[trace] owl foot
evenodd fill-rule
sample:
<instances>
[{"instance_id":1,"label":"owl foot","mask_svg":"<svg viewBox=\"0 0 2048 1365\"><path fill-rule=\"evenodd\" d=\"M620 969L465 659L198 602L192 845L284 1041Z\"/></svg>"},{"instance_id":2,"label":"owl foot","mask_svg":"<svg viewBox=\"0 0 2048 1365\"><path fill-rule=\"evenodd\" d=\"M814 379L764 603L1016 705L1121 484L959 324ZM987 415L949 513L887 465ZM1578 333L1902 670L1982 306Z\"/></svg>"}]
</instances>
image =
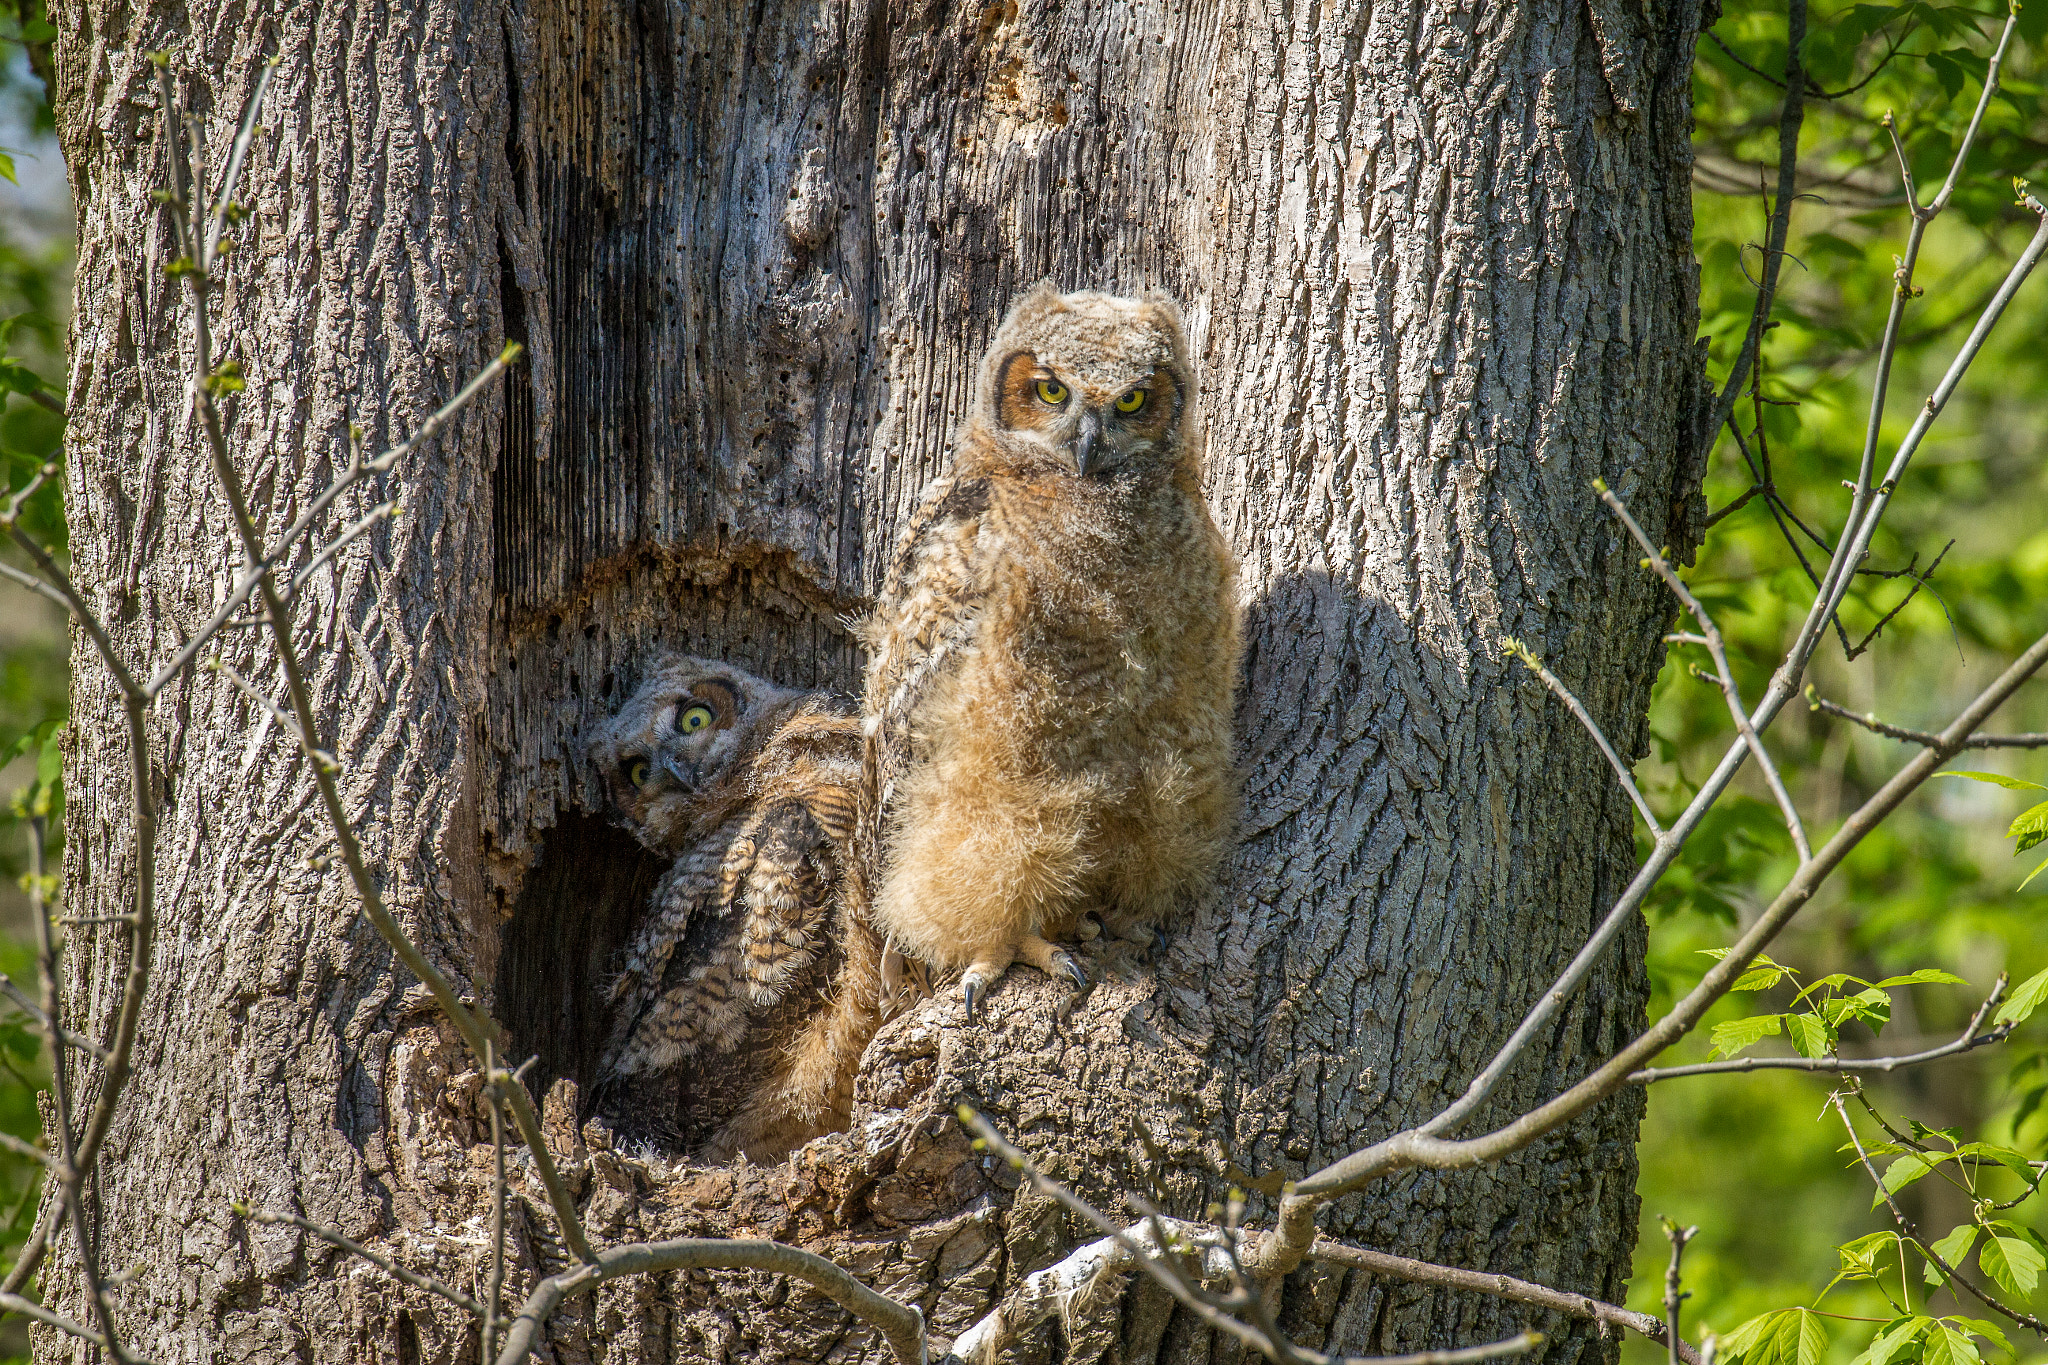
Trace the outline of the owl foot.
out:
<instances>
[{"instance_id":1,"label":"owl foot","mask_svg":"<svg viewBox=\"0 0 2048 1365\"><path fill-rule=\"evenodd\" d=\"M1027 935L1021 940L985 954L968 967L962 978L961 991L968 1018L973 1018L979 1002L997 983L1013 961L1020 958L1049 976L1064 978L1078 990L1086 990L1090 984L1086 974L1068 951L1036 935Z\"/></svg>"}]
</instances>

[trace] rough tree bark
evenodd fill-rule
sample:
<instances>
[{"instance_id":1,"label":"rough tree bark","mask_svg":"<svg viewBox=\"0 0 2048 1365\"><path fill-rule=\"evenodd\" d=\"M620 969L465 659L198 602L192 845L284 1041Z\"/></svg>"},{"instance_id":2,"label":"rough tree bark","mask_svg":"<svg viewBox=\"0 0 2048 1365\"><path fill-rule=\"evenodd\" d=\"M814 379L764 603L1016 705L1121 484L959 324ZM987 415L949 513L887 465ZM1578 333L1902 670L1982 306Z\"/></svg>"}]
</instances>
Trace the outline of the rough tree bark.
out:
<instances>
[{"instance_id":1,"label":"rough tree bark","mask_svg":"<svg viewBox=\"0 0 2048 1365\"><path fill-rule=\"evenodd\" d=\"M165 166L147 51L166 48L217 149L257 60L279 57L215 331L249 377L231 424L258 517L279 528L344 459L347 423L397 437L511 337L530 344L532 370L393 475L406 515L344 553L296 605L348 794L394 909L529 1053L595 1236L744 1230L803 1242L923 1307L942 1343L1079 1232L975 1158L945 1115L963 1097L1113 1210L1149 1180L1140 1129L1161 1142L1172 1211L1199 1216L1226 1166L1297 1175L1453 1097L1578 942L1633 866L1628 809L1585 734L1498 652L1503 635L1527 639L1625 747L1640 746L1663 606L1586 486L1602 475L1682 551L1698 528L1688 130L1693 1L1160 0L1105 7L1037 0L308 3L82 1L59 12L57 115L80 215L68 468L77 574L135 657L163 658L221 596L239 558L180 389L186 337L155 190ZM586 1147L567 1106L590 1065L592 997L649 871L602 819L578 741L657 644L720 654L793 683L851 687L860 662L848 631L923 483L942 467L978 349L1014 293L1047 275L1065 287L1168 288L1187 308L1210 429L1209 495L1242 563L1250 648L1243 694L1244 842L1225 896L1197 910L1160 956L1094 950L1098 988L1069 1011L1058 988L1018 972L973 1029L942 999L892 1023L870 1052L855 1127L774 1169L665 1168ZM480 1273L487 1165L475 1067L358 915L290 746L221 680L201 674L173 691L157 725L163 935L131 1097L107 1147L94 1213L133 1343L157 1361L472 1361L475 1332L457 1314L285 1228L240 1223L231 1199L302 1212L468 1285ZM1632 1097L1492 1171L1405 1177L1328 1212L1331 1231L1391 1250L1621 1298L1635 1225ZM753 1274L634 1281L571 1304L554 1328L559 1361L881 1359L879 1344L821 1299ZM1284 1323L1308 1344L1387 1352L1506 1335L1525 1310L1310 1265L1287 1284ZM73 914L116 913L132 860L118 698L80 648L66 880ZM1145 1286L1018 1344L1013 1360L1186 1361L1232 1358ZM1488 1110L1537 1101L1635 1030L1646 996L1635 932ZM104 1028L123 966L113 929L80 927L69 962L72 1009ZM514 1290L563 1253L530 1189L516 1219ZM43 1279L55 1304L84 1317L75 1256L59 1250ZM1553 1320L1553 1359L1612 1358L1590 1330ZM275 687L269 650L243 631L228 660ZM86 1349L43 1335L44 1360Z\"/></svg>"}]
</instances>

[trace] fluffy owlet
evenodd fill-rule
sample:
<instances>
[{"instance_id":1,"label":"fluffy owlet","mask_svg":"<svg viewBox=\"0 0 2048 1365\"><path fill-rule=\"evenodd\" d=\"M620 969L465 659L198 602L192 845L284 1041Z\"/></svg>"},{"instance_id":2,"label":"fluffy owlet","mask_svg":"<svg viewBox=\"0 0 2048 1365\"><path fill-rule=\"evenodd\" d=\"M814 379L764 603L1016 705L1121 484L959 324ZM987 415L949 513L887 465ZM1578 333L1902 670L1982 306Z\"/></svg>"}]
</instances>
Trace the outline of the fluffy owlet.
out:
<instances>
[{"instance_id":1,"label":"fluffy owlet","mask_svg":"<svg viewBox=\"0 0 2048 1365\"><path fill-rule=\"evenodd\" d=\"M853 834L861 769L858 721L824 694L795 693L723 663L678 655L663 661L592 741L589 756L607 781L620 820L651 850L673 859L625 953L610 992L611 1027L599 1070L595 1106L626 1136L720 1161L740 1152L765 1161L844 1121L858 1059L878 1021L880 942L866 922L843 908L841 888Z\"/></svg>"},{"instance_id":2,"label":"fluffy owlet","mask_svg":"<svg viewBox=\"0 0 2048 1365\"><path fill-rule=\"evenodd\" d=\"M864 844L881 858L870 915L892 945L941 969L960 968L969 1012L1016 957L1086 985L1071 955L1051 941L1074 934L1084 913L1097 912L1122 935L1144 938L1173 907L1207 886L1229 841L1234 802L1230 725L1239 646L1232 559L1198 489L1202 451L1193 377L1178 310L1161 294L1132 299L1091 292L1063 295L1042 283L1014 305L985 355L951 471L932 486L898 544L867 637Z\"/></svg>"}]
</instances>

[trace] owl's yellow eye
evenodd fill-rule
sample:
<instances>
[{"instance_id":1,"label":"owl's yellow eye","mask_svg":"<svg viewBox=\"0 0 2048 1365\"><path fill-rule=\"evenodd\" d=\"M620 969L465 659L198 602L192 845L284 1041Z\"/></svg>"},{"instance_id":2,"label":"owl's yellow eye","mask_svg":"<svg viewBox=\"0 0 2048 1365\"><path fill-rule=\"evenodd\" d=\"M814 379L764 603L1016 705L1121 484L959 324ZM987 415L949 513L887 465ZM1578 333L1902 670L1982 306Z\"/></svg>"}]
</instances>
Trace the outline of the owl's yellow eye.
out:
<instances>
[{"instance_id":1,"label":"owl's yellow eye","mask_svg":"<svg viewBox=\"0 0 2048 1365\"><path fill-rule=\"evenodd\" d=\"M683 710L677 719L677 728L684 733L692 733L714 725L716 718L715 714L708 706L696 705Z\"/></svg>"},{"instance_id":2,"label":"owl's yellow eye","mask_svg":"<svg viewBox=\"0 0 2048 1365\"><path fill-rule=\"evenodd\" d=\"M1069 396L1068 388L1056 380L1039 380L1036 385L1037 396L1048 405L1058 406L1066 402Z\"/></svg>"},{"instance_id":3,"label":"owl's yellow eye","mask_svg":"<svg viewBox=\"0 0 2048 1365\"><path fill-rule=\"evenodd\" d=\"M1117 399L1114 406L1119 413L1130 414L1137 412L1145 405L1148 395L1144 388L1135 388Z\"/></svg>"},{"instance_id":4,"label":"owl's yellow eye","mask_svg":"<svg viewBox=\"0 0 2048 1365\"><path fill-rule=\"evenodd\" d=\"M629 763L625 770L625 775L629 784L636 788L645 788L652 771L649 764L645 759L636 759Z\"/></svg>"}]
</instances>

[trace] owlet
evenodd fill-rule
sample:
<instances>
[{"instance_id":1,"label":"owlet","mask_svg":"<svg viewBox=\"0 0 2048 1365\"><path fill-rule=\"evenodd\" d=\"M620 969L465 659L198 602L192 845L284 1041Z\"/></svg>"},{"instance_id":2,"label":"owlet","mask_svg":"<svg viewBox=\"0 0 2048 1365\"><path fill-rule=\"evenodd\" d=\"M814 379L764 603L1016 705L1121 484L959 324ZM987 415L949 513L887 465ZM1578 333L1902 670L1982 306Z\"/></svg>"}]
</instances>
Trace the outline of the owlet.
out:
<instances>
[{"instance_id":1,"label":"owlet","mask_svg":"<svg viewBox=\"0 0 2048 1365\"><path fill-rule=\"evenodd\" d=\"M1233 814L1232 709L1239 650L1232 560L1199 490L1202 448L1193 375L1178 310L1162 295L1061 294L1041 283L1013 306L984 357L951 471L932 486L898 543L867 636L864 844L880 858L870 915L891 944L939 969L960 969L969 1013L1015 958L1086 985L1074 958L1058 944L1092 911L1125 937L1149 938L1162 917L1209 885L1229 842Z\"/></svg>"},{"instance_id":2,"label":"owlet","mask_svg":"<svg viewBox=\"0 0 2048 1365\"><path fill-rule=\"evenodd\" d=\"M723 663L679 655L664 660L589 745L592 762L605 777L619 818L648 848L671 859L609 990L610 1030L599 1068L595 1108L625 1136L717 1161L742 1153L768 1161L845 1121L860 1055L878 1023L880 941L865 921L845 911L840 891L854 829L861 764L858 721L824 694L798 694Z\"/></svg>"}]
</instances>

